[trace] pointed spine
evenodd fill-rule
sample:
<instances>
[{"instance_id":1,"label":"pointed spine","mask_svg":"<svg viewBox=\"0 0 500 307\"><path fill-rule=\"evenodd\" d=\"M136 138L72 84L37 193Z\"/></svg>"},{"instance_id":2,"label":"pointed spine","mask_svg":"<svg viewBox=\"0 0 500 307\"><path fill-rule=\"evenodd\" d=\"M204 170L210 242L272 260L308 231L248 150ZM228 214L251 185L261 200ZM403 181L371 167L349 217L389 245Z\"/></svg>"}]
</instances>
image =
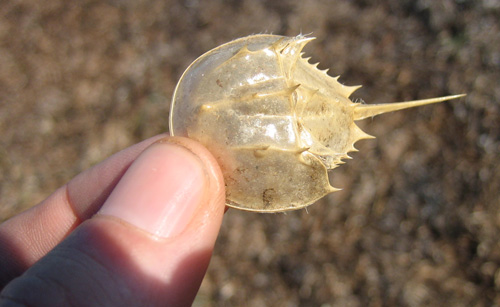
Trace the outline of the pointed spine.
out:
<instances>
[{"instance_id":1,"label":"pointed spine","mask_svg":"<svg viewBox=\"0 0 500 307\"><path fill-rule=\"evenodd\" d=\"M280 53L281 55L286 56L290 56L298 58L300 55L302 50L307 43L316 38L312 37L308 37L300 35L284 44L283 45L283 40L280 39L273 44L272 47Z\"/></svg>"},{"instance_id":2,"label":"pointed spine","mask_svg":"<svg viewBox=\"0 0 500 307\"><path fill-rule=\"evenodd\" d=\"M367 133L362 130L354 123L353 122L351 129L351 139L353 143L353 144L358 141L362 139L374 139L375 137Z\"/></svg>"},{"instance_id":3,"label":"pointed spine","mask_svg":"<svg viewBox=\"0 0 500 307\"><path fill-rule=\"evenodd\" d=\"M330 193L337 192L337 191L341 191L343 189L336 188L330 185L328 185L329 187L328 186L328 191L326 192Z\"/></svg>"},{"instance_id":4,"label":"pointed spine","mask_svg":"<svg viewBox=\"0 0 500 307\"><path fill-rule=\"evenodd\" d=\"M225 61L220 64L220 65L216 67L216 70L221 68L226 65L232 61L245 56L246 56L256 52L255 51L251 51L248 49L248 45L245 45L239 49L235 54Z\"/></svg>"},{"instance_id":5,"label":"pointed spine","mask_svg":"<svg viewBox=\"0 0 500 307\"><path fill-rule=\"evenodd\" d=\"M454 95L436 98L427 99L395 103L377 104L368 105L364 104L357 104L354 108L354 120L359 120L385 113L391 112L424 105L441 102L454 99L460 98L465 96L467 94L462 94L458 95Z\"/></svg>"},{"instance_id":6,"label":"pointed spine","mask_svg":"<svg viewBox=\"0 0 500 307\"><path fill-rule=\"evenodd\" d=\"M351 96L352 94L353 93L358 89L362 87L361 85L351 86L345 86L344 84L343 88L345 89L346 96L347 98Z\"/></svg>"}]
</instances>

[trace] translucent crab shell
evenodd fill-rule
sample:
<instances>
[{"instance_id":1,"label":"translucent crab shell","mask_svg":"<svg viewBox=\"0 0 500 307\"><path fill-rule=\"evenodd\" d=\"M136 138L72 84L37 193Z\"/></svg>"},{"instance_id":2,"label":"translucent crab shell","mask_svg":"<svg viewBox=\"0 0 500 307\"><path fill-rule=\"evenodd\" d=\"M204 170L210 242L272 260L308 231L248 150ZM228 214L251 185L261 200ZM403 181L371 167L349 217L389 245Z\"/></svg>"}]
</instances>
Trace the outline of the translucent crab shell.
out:
<instances>
[{"instance_id":1,"label":"translucent crab shell","mask_svg":"<svg viewBox=\"0 0 500 307\"><path fill-rule=\"evenodd\" d=\"M228 206L246 210L262 212L278 212L306 207L329 193L336 191L329 183L328 171L338 166L350 151L355 151L354 142L364 138L374 138L359 129L355 124L356 120L395 110L456 98L461 95L409 102L374 105L354 103L348 98L357 87L345 86L308 62L302 55L301 50L313 38L304 36L288 37L273 35L254 35L232 41L207 52L192 63L180 78L174 93L170 115L170 135L189 137L202 143L210 150L220 164L226 184L226 200Z\"/></svg>"}]
</instances>

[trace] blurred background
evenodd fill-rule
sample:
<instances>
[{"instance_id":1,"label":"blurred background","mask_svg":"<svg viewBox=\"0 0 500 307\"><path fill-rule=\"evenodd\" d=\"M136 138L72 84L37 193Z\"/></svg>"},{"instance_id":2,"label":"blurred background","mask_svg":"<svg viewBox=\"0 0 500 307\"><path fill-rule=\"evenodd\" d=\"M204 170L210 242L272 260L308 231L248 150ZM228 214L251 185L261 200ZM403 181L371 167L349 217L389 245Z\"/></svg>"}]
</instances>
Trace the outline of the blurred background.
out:
<instances>
[{"instance_id":1,"label":"blurred background","mask_svg":"<svg viewBox=\"0 0 500 307\"><path fill-rule=\"evenodd\" d=\"M151 136L168 131L169 107L175 84L188 65L201 54L232 39L256 33L291 35L309 33L318 38L306 47L307 54L347 85L364 85L352 97L371 104L467 93L465 99L380 116L360 122L362 129L378 138L357 143L358 152L351 155L355 158L331 173L332 185L344 190L330 195L307 209L283 214L260 214L228 210L210 267L194 305L199 306L492 306L500 303L500 1L492 0L276 1L215 1L97 0L63 1L5 0L0 2L0 221L35 204L77 174L118 151Z\"/></svg>"}]
</instances>

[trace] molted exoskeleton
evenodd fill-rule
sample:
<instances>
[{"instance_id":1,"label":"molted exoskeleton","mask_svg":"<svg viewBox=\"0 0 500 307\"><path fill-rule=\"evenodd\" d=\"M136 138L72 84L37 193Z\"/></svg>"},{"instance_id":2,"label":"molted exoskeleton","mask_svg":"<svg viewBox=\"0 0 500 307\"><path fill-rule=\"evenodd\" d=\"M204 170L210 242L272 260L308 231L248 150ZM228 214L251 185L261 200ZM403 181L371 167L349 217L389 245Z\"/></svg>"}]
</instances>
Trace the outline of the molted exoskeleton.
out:
<instances>
[{"instance_id":1,"label":"molted exoskeleton","mask_svg":"<svg viewBox=\"0 0 500 307\"><path fill-rule=\"evenodd\" d=\"M220 46L206 53L193 62L184 73L175 90L170 112L170 134L193 138L205 145L219 162L225 178L227 205L241 209L262 212L273 212L297 209L307 206L329 193L338 190L329 185L327 171L335 168L347 157L347 153L355 150L354 143L360 139L373 137L363 132L356 126L355 121L383 113L457 98L461 95L407 102L371 105L354 103L348 98L358 87L344 86L324 71L319 70L302 57L301 49L313 38L300 35L295 37L285 37L273 35L256 35L235 40Z\"/></svg>"}]
</instances>

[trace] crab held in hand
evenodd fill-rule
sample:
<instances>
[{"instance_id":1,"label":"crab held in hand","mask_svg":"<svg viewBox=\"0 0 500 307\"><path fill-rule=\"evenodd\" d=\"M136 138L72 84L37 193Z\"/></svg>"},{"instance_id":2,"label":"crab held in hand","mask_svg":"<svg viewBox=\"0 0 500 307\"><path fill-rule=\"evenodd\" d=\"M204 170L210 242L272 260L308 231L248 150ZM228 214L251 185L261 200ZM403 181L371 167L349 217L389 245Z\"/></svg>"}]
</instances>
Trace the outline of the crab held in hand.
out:
<instances>
[{"instance_id":1,"label":"crab held in hand","mask_svg":"<svg viewBox=\"0 0 500 307\"><path fill-rule=\"evenodd\" d=\"M360 139L373 138L357 127L355 121L384 113L448 100L464 96L460 95L406 102L383 104L368 104L354 103L348 98L358 87L344 86L325 72L318 69L302 56L301 49L314 38L305 36L287 37L272 35L254 35L232 41L207 52L192 63L182 76L176 88L171 106L170 119L170 135L183 136L199 141L208 148L218 161L222 169L226 184L226 201L228 206L240 209L261 212L278 212L306 207L329 193L336 191L329 183L328 171L340 165L350 151L355 151L354 143Z\"/></svg>"}]
</instances>

